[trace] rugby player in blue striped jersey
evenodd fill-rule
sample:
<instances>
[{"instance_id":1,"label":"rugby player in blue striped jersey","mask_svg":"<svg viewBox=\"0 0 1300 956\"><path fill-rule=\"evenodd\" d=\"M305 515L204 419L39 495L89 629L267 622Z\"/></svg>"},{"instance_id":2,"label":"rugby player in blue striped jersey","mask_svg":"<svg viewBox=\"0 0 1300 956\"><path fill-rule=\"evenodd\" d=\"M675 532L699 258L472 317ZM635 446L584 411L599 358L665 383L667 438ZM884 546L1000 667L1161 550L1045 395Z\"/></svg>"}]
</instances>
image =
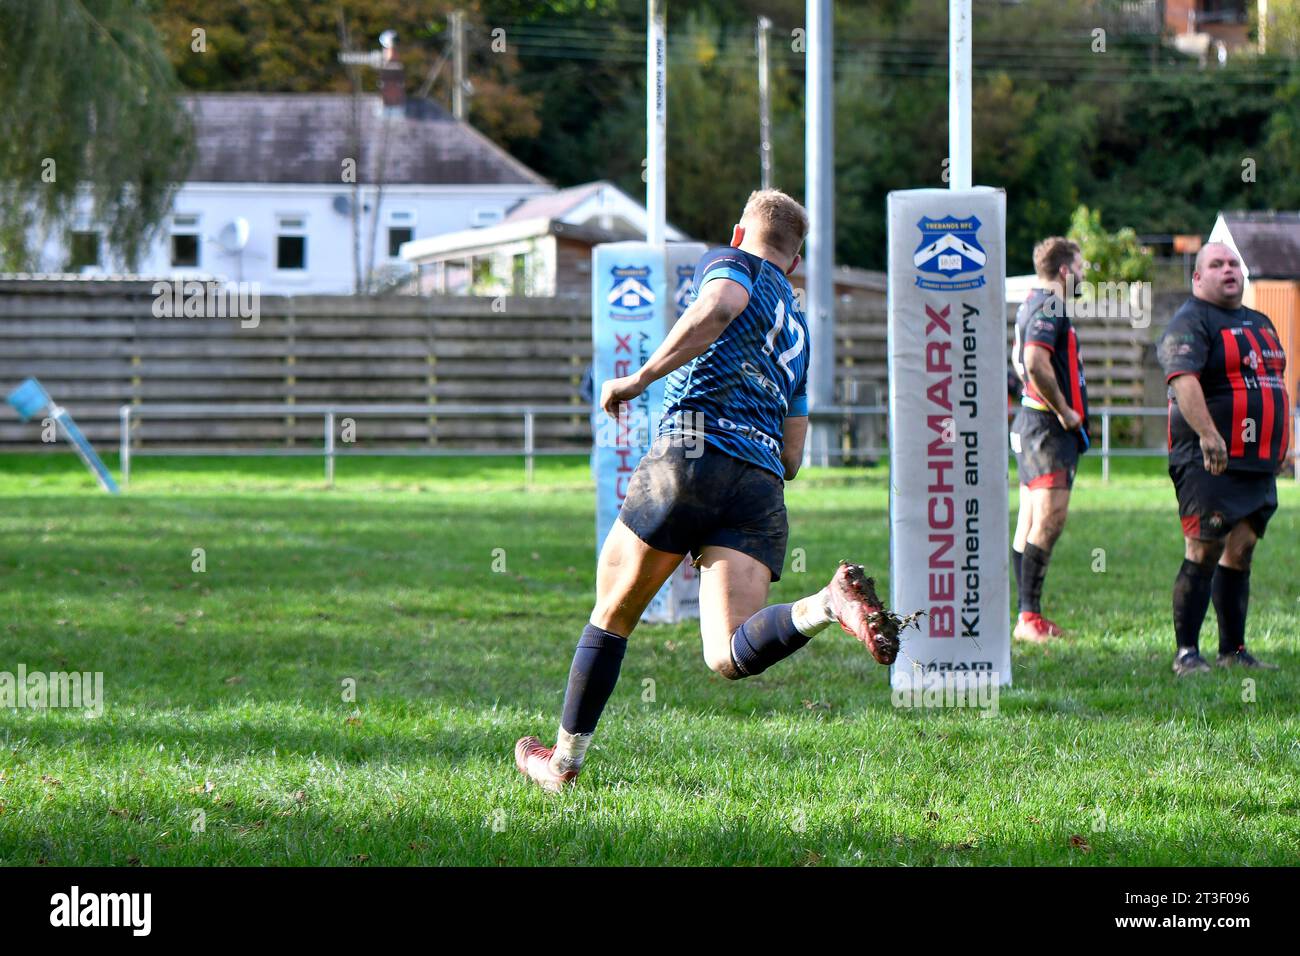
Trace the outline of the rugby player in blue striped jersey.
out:
<instances>
[{"instance_id":1,"label":"rugby player in blue striped jersey","mask_svg":"<svg viewBox=\"0 0 1300 956\"><path fill-rule=\"evenodd\" d=\"M768 591L783 569L788 531L783 489L798 471L808 425L806 393L811 344L807 325L787 276L794 270L809 225L805 210L789 196L775 189L751 194L729 246L712 249L700 260L695 273L695 298L656 351L635 374L603 382L599 405L612 417L656 380L666 377L664 412L657 437L631 477L624 503L598 557L596 602L573 658L555 747L546 747L535 735L519 739L514 750L518 770L547 790L558 791L576 781L600 716L616 685L628 638L648 604L688 553L700 570L700 611L704 658L711 670L733 681L753 676L795 653L832 622L865 644L879 663L891 664L898 653L897 625L884 612L862 567L843 561L825 588L792 604L767 605Z\"/></svg>"}]
</instances>

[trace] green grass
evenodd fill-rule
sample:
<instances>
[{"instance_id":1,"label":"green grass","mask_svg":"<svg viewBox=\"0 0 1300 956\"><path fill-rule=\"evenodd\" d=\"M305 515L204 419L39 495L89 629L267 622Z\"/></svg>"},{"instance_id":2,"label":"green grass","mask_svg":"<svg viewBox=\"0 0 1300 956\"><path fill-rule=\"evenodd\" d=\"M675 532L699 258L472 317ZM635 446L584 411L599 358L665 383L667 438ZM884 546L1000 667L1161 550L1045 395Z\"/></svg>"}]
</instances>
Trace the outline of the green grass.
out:
<instances>
[{"instance_id":1,"label":"green grass","mask_svg":"<svg viewBox=\"0 0 1300 956\"><path fill-rule=\"evenodd\" d=\"M1170 675L1169 587L1182 556L1173 492L1158 462L1120 462L1109 487L1085 468L1048 581L1049 611L1075 636L1047 649L1014 647L1014 682L989 720L969 710L895 710L882 672L847 636L828 630L799 655L755 679L729 684L704 668L696 626L642 626L635 634L579 789L555 798L521 782L509 754L521 734L553 735L573 645L589 612L593 587L593 499L584 461L548 461L525 492L520 461L341 461L337 488L323 489L318 460L139 460L129 495L103 496L71 456L0 456L0 461L0 669L103 671L106 705L98 719L67 711L0 711L0 862L8 864L1067 864L1222 865L1294 863L1300 853L1300 656L1296 654L1298 491L1284 481L1281 508L1257 554L1250 625L1252 649L1285 669L1258 677L1255 702L1243 702L1242 674L1227 671L1180 683ZM787 573L772 598L786 602L820 587L841 556L858 557L886 578L886 478L883 469L810 473L788 486L792 548L806 549L807 573ZM493 573L493 548L505 548L506 573ZM1106 549L1106 572L1092 572L1094 548ZM206 572L192 571L194 548L205 549ZM356 680L356 702L342 700L345 679ZM1202 642L1214 649L1212 612Z\"/></svg>"}]
</instances>

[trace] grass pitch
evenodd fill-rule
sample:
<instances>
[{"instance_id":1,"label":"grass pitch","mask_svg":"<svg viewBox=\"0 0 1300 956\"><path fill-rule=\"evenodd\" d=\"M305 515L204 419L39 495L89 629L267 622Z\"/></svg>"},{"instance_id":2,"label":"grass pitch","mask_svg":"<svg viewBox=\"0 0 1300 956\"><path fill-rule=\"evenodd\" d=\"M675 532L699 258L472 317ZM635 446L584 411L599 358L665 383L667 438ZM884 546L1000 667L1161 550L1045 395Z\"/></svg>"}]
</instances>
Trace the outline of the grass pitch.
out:
<instances>
[{"instance_id":1,"label":"grass pitch","mask_svg":"<svg viewBox=\"0 0 1300 956\"><path fill-rule=\"evenodd\" d=\"M593 599L594 499L584 460L549 461L525 492L520 461L340 461L337 488L323 489L318 460L140 460L129 495L103 496L72 456L0 457L0 670L103 672L105 709L97 719L69 710L0 710L0 863L57 865L318 864L1063 864L1226 865L1295 863L1300 853L1300 688L1297 488L1282 481L1281 507L1256 555L1249 632L1251 649L1285 669L1256 676L1228 670L1177 683L1171 675L1170 589L1183 551L1173 492L1158 463L1123 463L1109 487L1085 467L1046 585L1046 608L1073 636L1048 648L1014 647L1014 688L1002 693L995 718L967 710L897 710L891 704L884 670L837 628L759 678L730 684L704 668L696 626L642 626L635 634L578 790L554 798L525 783L514 770L510 747L525 732L553 739L571 654ZM885 470L808 472L787 487L792 549L804 548L807 572L786 574L771 597L786 602L819 588L844 556L888 581ZM1212 654L1217 638L1211 610L1201 643Z\"/></svg>"}]
</instances>

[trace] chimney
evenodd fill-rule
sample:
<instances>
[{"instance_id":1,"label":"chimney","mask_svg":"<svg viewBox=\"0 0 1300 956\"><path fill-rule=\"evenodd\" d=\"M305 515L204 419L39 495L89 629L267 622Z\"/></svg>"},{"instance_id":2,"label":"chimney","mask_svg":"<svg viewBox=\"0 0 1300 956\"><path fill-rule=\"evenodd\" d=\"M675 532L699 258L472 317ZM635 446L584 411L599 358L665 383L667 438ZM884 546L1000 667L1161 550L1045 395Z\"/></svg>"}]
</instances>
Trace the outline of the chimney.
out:
<instances>
[{"instance_id":1,"label":"chimney","mask_svg":"<svg viewBox=\"0 0 1300 956\"><path fill-rule=\"evenodd\" d=\"M404 71L397 53L397 36L394 30L386 30L381 34L379 41L382 49L379 79L382 103L385 113L400 115L404 112L405 91L404 86Z\"/></svg>"}]
</instances>

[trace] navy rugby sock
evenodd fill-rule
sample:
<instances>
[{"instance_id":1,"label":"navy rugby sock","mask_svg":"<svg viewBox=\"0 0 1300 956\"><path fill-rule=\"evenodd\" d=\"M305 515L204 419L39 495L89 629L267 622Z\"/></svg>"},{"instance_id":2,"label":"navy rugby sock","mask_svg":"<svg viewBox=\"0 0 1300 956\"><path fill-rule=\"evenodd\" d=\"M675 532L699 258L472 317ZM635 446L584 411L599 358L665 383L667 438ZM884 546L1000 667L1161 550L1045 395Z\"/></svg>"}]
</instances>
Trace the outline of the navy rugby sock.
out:
<instances>
[{"instance_id":1,"label":"navy rugby sock","mask_svg":"<svg viewBox=\"0 0 1300 956\"><path fill-rule=\"evenodd\" d=\"M1219 624L1219 653L1224 654L1234 654L1245 645L1245 627L1248 610L1250 571L1230 568L1220 564L1216 567L1212 581L1212 598Z\"/></svg>"},{"instance_id":2,"label":"navy rugby sock","mask_svg":"<svg viewBox=\"0 0 1300 956\"><path fill-rule=\"evenodd\" d=\"M593 734L600 717L616 685L627 646L627 639L588 623L584 629L575 651L568 680L561 720L561 728L571 734Z\"/></svg>"},{"instance_id":3,"label":"navy rugby sock","mask_svg":"<svg viewBox=\"0 0 1300 956\"><path fill-rule=\"evenodd\" d=\"M1017 594L1018 596L1020 590L1023 572L1022 570L1023 552L1015 550L1013 546L1012 553L1012 562L1014 570Z\"/></svg>"},{"instance_id":4,"label":"navy rugby sock","mask_svg":"<svg viewBox=\"0 0 1300 956\"><path fill-rule=\"evenodd\" d=\"M794 625L791 604L778 604L766 607L758 611L733 632L731 642L731 656L737 670L743 677L756 676L772 665L790 656L806 645L812 637L800 632Z\"/></svg>"},{"instance_id":5,"label":"navy rugby sock","mask_svg":"<svg viewBox=\"0 0 1300 956\"><path fill-rule=\"evenodd\" d=\"M1212 567L1208 569L1192 561L1184 559L1174 582L1173 595L1173 614L1175 635L1178 648L1198 649L1200 630L1211 599L1214 572Z\"/></svg>"}]
</instances>

